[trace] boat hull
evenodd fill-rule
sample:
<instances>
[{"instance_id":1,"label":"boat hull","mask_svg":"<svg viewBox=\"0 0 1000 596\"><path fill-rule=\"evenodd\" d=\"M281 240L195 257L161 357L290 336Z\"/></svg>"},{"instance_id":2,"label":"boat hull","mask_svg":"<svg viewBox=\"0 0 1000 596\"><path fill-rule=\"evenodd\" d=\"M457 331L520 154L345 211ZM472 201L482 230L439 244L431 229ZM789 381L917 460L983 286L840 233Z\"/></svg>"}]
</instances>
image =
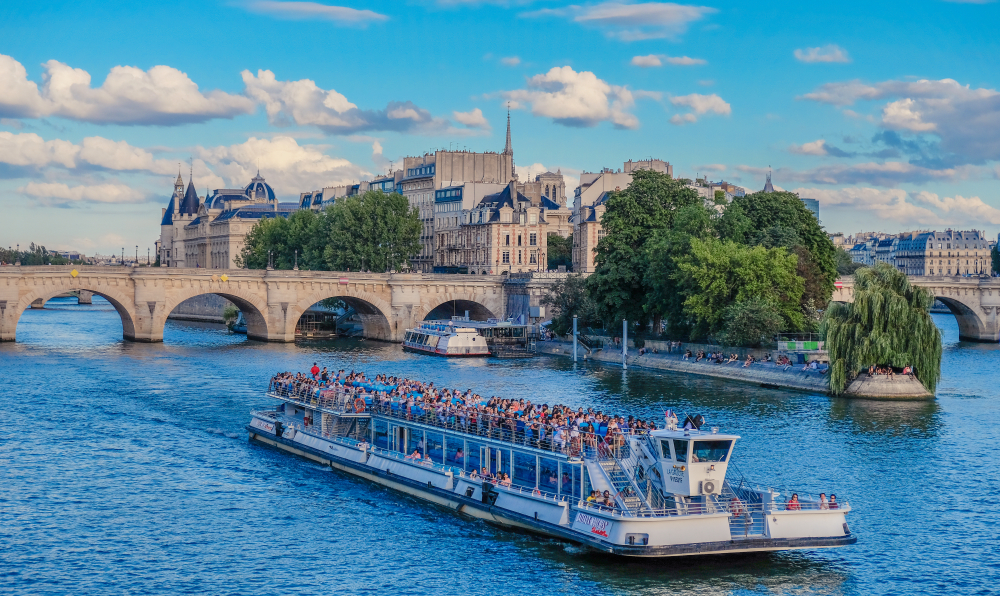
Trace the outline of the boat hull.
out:
<instances>
[{"instance_id":1,"label":"boat hull","mask_svg":"<svg viewBox=\"0 0 1000 596\"><path fill-rule=\"evenodd\" d=\"M282 436L277 436L267 429L252 425L247 426L250 440L308 459L335 469L468 516L506 527L526 531L569 542L600 552L631 557L657 558L683 556L713 555L838 547L856 543L857 539L852 533L841 537L817 538L758 538L664 545L628 545L616 544L573 530L567 518L572 514L565 505L567 515L560 519L554 518L551 513L535 511L533 516L486 503L482 500L482 489L475 488L480 484L465 478L456 479L458 483L464 483L468 496L450 486L436 486L434 482L417 480L395 473L390 465L383 468L373 466L363 460L366 452L354 449L355 457L345 457L342 452L352 450L342 445L327 448L336 451L329 453ZM381 456L373 454L370 459L377 459Z\"/></svg>"},{"instance_id":2,"label":"boat hull","mask_svg":"<svg viewBox=\"0 0 1000 596\"><path fill-rule=\"evenodd\" d=\"M477 357L481 358L490 356L490 352L478 353L448 353L433 349L423 349L403 345L403 351L443 357L456 357L473 358Z\"/></svg>"}]
</instances>

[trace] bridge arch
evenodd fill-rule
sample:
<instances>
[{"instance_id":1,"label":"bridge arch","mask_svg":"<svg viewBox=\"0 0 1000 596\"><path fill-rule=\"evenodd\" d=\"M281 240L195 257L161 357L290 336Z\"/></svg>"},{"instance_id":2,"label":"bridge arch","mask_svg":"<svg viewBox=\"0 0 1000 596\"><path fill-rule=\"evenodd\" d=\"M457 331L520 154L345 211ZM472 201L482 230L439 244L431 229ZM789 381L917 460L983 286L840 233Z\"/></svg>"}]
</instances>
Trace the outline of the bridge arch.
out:
<instances>
[{"instance_id":1,"label":"bridge arch","mask_svg":"<svg viewBox=\"0 0 1000 596\"><path fill-rule=\"evenodd\" d=\"M137 341L134 307L131 289L126 292L120 291L117 286L79 282L71 283L66 286L44 285L24 295L14 304L6 304L0 311L2 334L0 341L16 341L16 329L21 315L37 300L47 301L54 297L73 290L85 290L105 299L115 308L121 319L124 340Z\"/></svg>"},{"instance_id":2,"label":"bridge arch","mask_svg":"<svg viewBox=\"0 0 1000 596\"><path fill-rule=\"evenodd\" d=\"M172 292L161 308L154 308L152 324L153 336L162 341L163 333L167 318L172 311L184 301L201 295L212 294L220 296L230 301L242 312L247 324L247 338L262 341L269 341L266 301L257 293L227 284L228 287L218 289L195 287L181 288L188 291Z\"/></svg>"},{"instance_id":3,"label":"bridge arch","mask_svg":"<svg viewBox=\"0 0 1000 596\"><path fill-rule=\"evenodd\" d=\"M954 316L958 324L960 341L972 341L979 342L990 341L994 342L998 341L996 333L987 326L983 315L967 304L953 296L937 295L934 297L944 304Z\"/></svg>"},{"instance_id":4,"label":"bridge arch","mask_svg":"<svg viewBox=\"0 0 1000 596\"><path fill-rule=\"evenodd\" d=\"M391 341L395 338L390 323L391 307L382 297L366 290L356 290L348 286L342 288L323 290L307 293L298 302L289 305L285 315L285 341L293 341L296 327L300 317L311 307L323 300L332 298L342 300L348 307L353 308L362 324L364 338Z\"/></svg>"},{"instance_id":5,"label":"bridge arch","mask_svg":"<svg viewBox=\"0 0 1000 596\"><path fill-rule=\"evenodd\" d=\"M462 299L454 299L444 301L427 311L423 318L425 320L432 320L449 319L453 316L463 316L468 310L470 319L476 321L486 321L487 319L500 317L499 313L495 313L486 306L474 300Z\"/></svg>"}]
</instances>

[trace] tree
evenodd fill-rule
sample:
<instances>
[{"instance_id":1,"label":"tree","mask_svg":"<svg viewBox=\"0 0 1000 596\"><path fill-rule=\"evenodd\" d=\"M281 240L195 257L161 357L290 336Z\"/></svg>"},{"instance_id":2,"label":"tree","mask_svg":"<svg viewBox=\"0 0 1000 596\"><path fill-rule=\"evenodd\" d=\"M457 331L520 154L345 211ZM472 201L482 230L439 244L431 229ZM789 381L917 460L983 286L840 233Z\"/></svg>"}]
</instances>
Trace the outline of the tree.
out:
<instances>
[{"instance_id":1,"label":"tree","mask_svg":"<svg viewBox=\"0 0 1000 596\"><path fill-rule=\"evenodd\" d=\"M815 291L804 293L803 306L811 300L816 304L826 304L831 297L837 275L836 257L834 246L814 215L796 194L788 192L758 192L735 198L727 211L736 205L749 220L751 230L756 231L756 237L746 239L752 243L761 243L793 249L794 245L788 245L793 235L808 253L808 262L801 260L804 268L813 269L817 284Z\"/></svg>"},{"instance_id":2,"label":"tree","mask_svg":"<svg viewBox=\"0 0 1000 596\"><path fill-rule=\"evenodd\" d=\"M570 275L555 283L541 299L542 304L549 307L552 318L550 329L558 335L564 335L572 330L572 319L574 315L578 315L578 325L587 326L599 323L599 319L596 315L596 305L587 292L587 280L581 275Z\"/></svg>"},{"instance_id":3,"label":"tree","mask_svg":"<svg viewBox=\"0 0 1000 596\"><path fill-rule=\"evenodd\" d=\"M665 174L649 170L633 171L631 184L625 189L609 193L601 223L606 236L597 243L596 271L587 282L602 319L606 321L647 321L646 300L650 289L646 282L646 272L649 266L646 244L656 233L670 228L679 208L702 203L697 192Z\"/></svg>"},{"instance_id":4,"label":"tree","mask_svg":"<svg viewBox=\"0 0 1000 596\"><path fill-rule=\"evenodd\" d=\"M726 205L727 201L726 202L725 191L720 190L716 190L714 193L714 205Z\"/></svg>"},{"instance_id":5,"label":"tree","mask_svg":"<svg viewBox=\"0 0 1000 596\"><path fill-rule=\"evenodd\" d=\"M784 324L780 308L771 301L758 297L752 297L746 300L733 304L726 308L723 316L724 324L720 339L723 343L736 346L749 347L758 347L763 343L769 341L781 330Z\"/></svg>"},{"instance_id":6,"label":"tree","mask_svg":"<svg viewBox=\"0 0 1000 596\"><path fill-rule=\"evenodd\" d=\"M751 247L728 241L720 241L713 238L705 240L693 238L691 242L691 253L677 259L677 281L687 295L684 304L684 311L690 317L692 325L692 338L718 333L723 329L727 307L756 298L770 302L776 306L783 320L785 329L798 330L803 326L803 317L800 308L800 301L804 286L803 281L796 273L797 258L782 248L769 249L759 245Z\"/></svg>"},{"instance_id":7,"label":"tree","mask_svg":"<svg viewBox=\"0 0 1000 596\"><path fill-rule=\"evenodd\" d=\"M836 264L838 275L843 276L853 275L857 270L863 266L862 264L853 262L852 258L849 252L843 249L838 247L835 254Z\"/></svg>"},{"instance_id":8,"label":"tree","mask_svg":"<svg viewBox=\"0 0 1000 596\"><path fill-rule=\"evenodd\" d=\"M233 261L240 268L263 269L268 266L269 251L276 269L291 269L296 265L303 270L362 270L383 271L403 268L410 256L420 251L419 235L422 227L416 208L411 209L406 198L396 193L386 194L380 191L370 191L360 195L338 200L321 213L306 209L295 211L288 218L278 217L263 219L256 223L247 235L240 253Z\"/></svg>"},{"instance_id":9,"label":"tree","mask_svg":"<svg viewBox=\"0 0 1000 596\"><path fill-rule=\"evenodd\" d=\"M1000 252L997 245L993 245L991 248L991 264L992 272L996 274L1000 273Z\"/></svg>"},{"instance_id":10,"label":"tree","mask_svg":"<svg viewBox=\"0 0 1000 596\"><path fill-rule=\"evenodd\" d=\"M323 235L326 243L322 253L325 264L332 270L367 270L379 272L407 267L409 256L419 253L421 246L419 238L422 227L417 208L410 208L408 199L397 193L386 194L380 191L369 191L359 196L348 197L336 202L325 210L326 224Z\"/></svg>"},{"instance_id":11,"label":"tree","mask_svg":"<svg viewBox=\"0 0 1000 596\"><path fill-rule=\"evenodd\" d=\"M572 250L573 236L571 233L566 239L555 233L549 233L547 237L547 268L551 270L556 270L561 265L565 266L567 270L571 270L572 266Z\"/></svg>"},{"instance_id":12,"label":"tree","mask_svg":"<svg viewBox=\"0 0 1000 596\"><path fill-rule=\"evenodd\" d=\"M872 267L861 268L854 275L854 303L832 303L824 318L823 329L831 363L830 382L831 391L836 394L842 393L858 372L871 366L914 367L914 374L928 391L934 392L939 379L942 350L940 333L929 314L934 298L927 290L911 285L906 275L886 263L877 263Z\"/></svg>"}]
</instances>

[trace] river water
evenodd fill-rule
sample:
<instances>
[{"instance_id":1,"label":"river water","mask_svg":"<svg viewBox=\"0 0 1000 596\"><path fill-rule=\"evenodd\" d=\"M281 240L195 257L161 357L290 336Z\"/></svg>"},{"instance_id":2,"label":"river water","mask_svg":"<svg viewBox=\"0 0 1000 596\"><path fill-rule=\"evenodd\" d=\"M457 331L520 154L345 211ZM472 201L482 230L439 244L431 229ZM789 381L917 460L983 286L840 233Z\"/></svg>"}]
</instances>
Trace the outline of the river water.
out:
<instances>
[{"instance_id":1,"label":"river water","mask_svg":"<svg viewBox=\"0 0 1000 596\"><path fill-rule=\"evenodd\" d=\"M945 336L943 379L935 402L915 403L852 401L666 373L572 364L568 359L540 358L531 361L447 360L403 353L396 345L356 340L292 345L254 343L215 327L169 322L162 345L122 342L119 315L96 295L92 306L77 306L74 299L56 299L21 316L17 343L0 346L0 594L494 594L988 594L1000 590L1000 508L997 445L1000 440L1000 346L958 343L956 321L949 315L934 315ZM261 393L274 370L306 370L315 360L326 366L408 376L490 395L520 396L658 418L663 408L705 415L710 424L741 435L733 459L750 478L808 493L833 492L855 508L848 519L859 543L847 548L724 558L633 561L587 553L567 544L497 529L250 442L244 429L250 408L267 404Z\"/></svg>"}]
</instances>

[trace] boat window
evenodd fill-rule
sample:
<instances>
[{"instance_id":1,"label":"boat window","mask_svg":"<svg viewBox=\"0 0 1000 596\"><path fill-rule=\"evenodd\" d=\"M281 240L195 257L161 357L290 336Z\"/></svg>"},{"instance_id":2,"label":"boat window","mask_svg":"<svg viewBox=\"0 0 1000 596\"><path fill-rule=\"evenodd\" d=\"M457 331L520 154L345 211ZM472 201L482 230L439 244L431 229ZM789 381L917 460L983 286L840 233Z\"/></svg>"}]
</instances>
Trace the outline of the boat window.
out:
<instances>
[{"instance_id":1,"label":"boat window","mask_svg":"<svg viewBox=\"0 0 1000 596\"><path fill-rule=\"evenodd\" d=\"M537 458L533 455L527 455L516 451L513 452L514 460L513 483L522 486L535 487L537 484Z\"/></svg>"},{"instance_id":2,"label":"boat window","mask_svg":"<svg viewBox=\"0 0 1000 596\"><path fill-rule=\"evenodd\" d=\"M676 461L681 462L687 462L688 440L674 440L674 445L675 457Z\"/></svg>"},{"instance_id":3,"label":"boat window","mask_svg":"<svg viewBox=\"0 0 1000 596\"><path fill-rule=\"evenodd\" d=\"M670 449L669 445L670 441L665 439L664 439L659 442L661 443L662 457L666 459L670 459Z\"/></svg>"},{"instance_id":4,"label":"boat window","mask_svg":"<svg viewBox=\"0 0 1000 596\"><path fill-rule=\"evenodd\" d=\"M388 449L388 422L376 420L374 424L374 442L375 446L385 449Z\"/></svg>"},{"instance_id":5,"label":"boat window","mask_svg":"<svg viewBox=\"0 0 1000 596\"><path fill-rule=\"evenodd\" d=\"M480 444L469 442L467 446L468 451L466 455L467 466L465 470L470 472L474 470L480 472L483 466L481 456L484 446Z\"/></svg>"},{"instance_id":6,"label":"boat window","mask_svg":"<svg viewBox=\"0 0 1000 596\"><path fill-rule=\"evenodd\" d=\"M711 441L694 441L691 462L722 462L726 461L732 442L728 440L715 440Z\"/></svg>"},{"instance_id":7,"label":"boat window","mask_svg":"<svg viewBox=\"0 0 1000 596\"><path fill-rule=\"evenodd\" d=\"M424 454L425 457L429 457L434 463L443 463L444 449L444 443L442 434L427 432L425 435L425 441L427 450Z\"/></svg>"},{"instance_id":8,"label":"boat window","mask_svg":"<svg viewBox=\"0 0 1000 596\"><path fill-rule=\"evenodd\" d=\"M555 459L539 458L539 486L540 490L553 494L558 493L560 478L559 479L558 463Z\"/></svg>"},{"instance_id":9,"label":"boat window","mask_svg":"<svg viewBox=\"0 0 1000 596\"><path fill-rule=\"evenodd\" d=\"M465 470L466 456L464 449L464 439L446 436L446 464L457 467Z\"/></svg>"},{"instance_id":10,"label":"boat window","mask_svg":"<svg viewBox=\"0 0 1000 596\"><path fill-rule=\"evenodd\" d=\"M426 454L426 451L423 440L423 431L418 429L409 429L406 453L407 455L411 455L415 451L419 451L422 456Z\"/></svg>"}]
</instances>

